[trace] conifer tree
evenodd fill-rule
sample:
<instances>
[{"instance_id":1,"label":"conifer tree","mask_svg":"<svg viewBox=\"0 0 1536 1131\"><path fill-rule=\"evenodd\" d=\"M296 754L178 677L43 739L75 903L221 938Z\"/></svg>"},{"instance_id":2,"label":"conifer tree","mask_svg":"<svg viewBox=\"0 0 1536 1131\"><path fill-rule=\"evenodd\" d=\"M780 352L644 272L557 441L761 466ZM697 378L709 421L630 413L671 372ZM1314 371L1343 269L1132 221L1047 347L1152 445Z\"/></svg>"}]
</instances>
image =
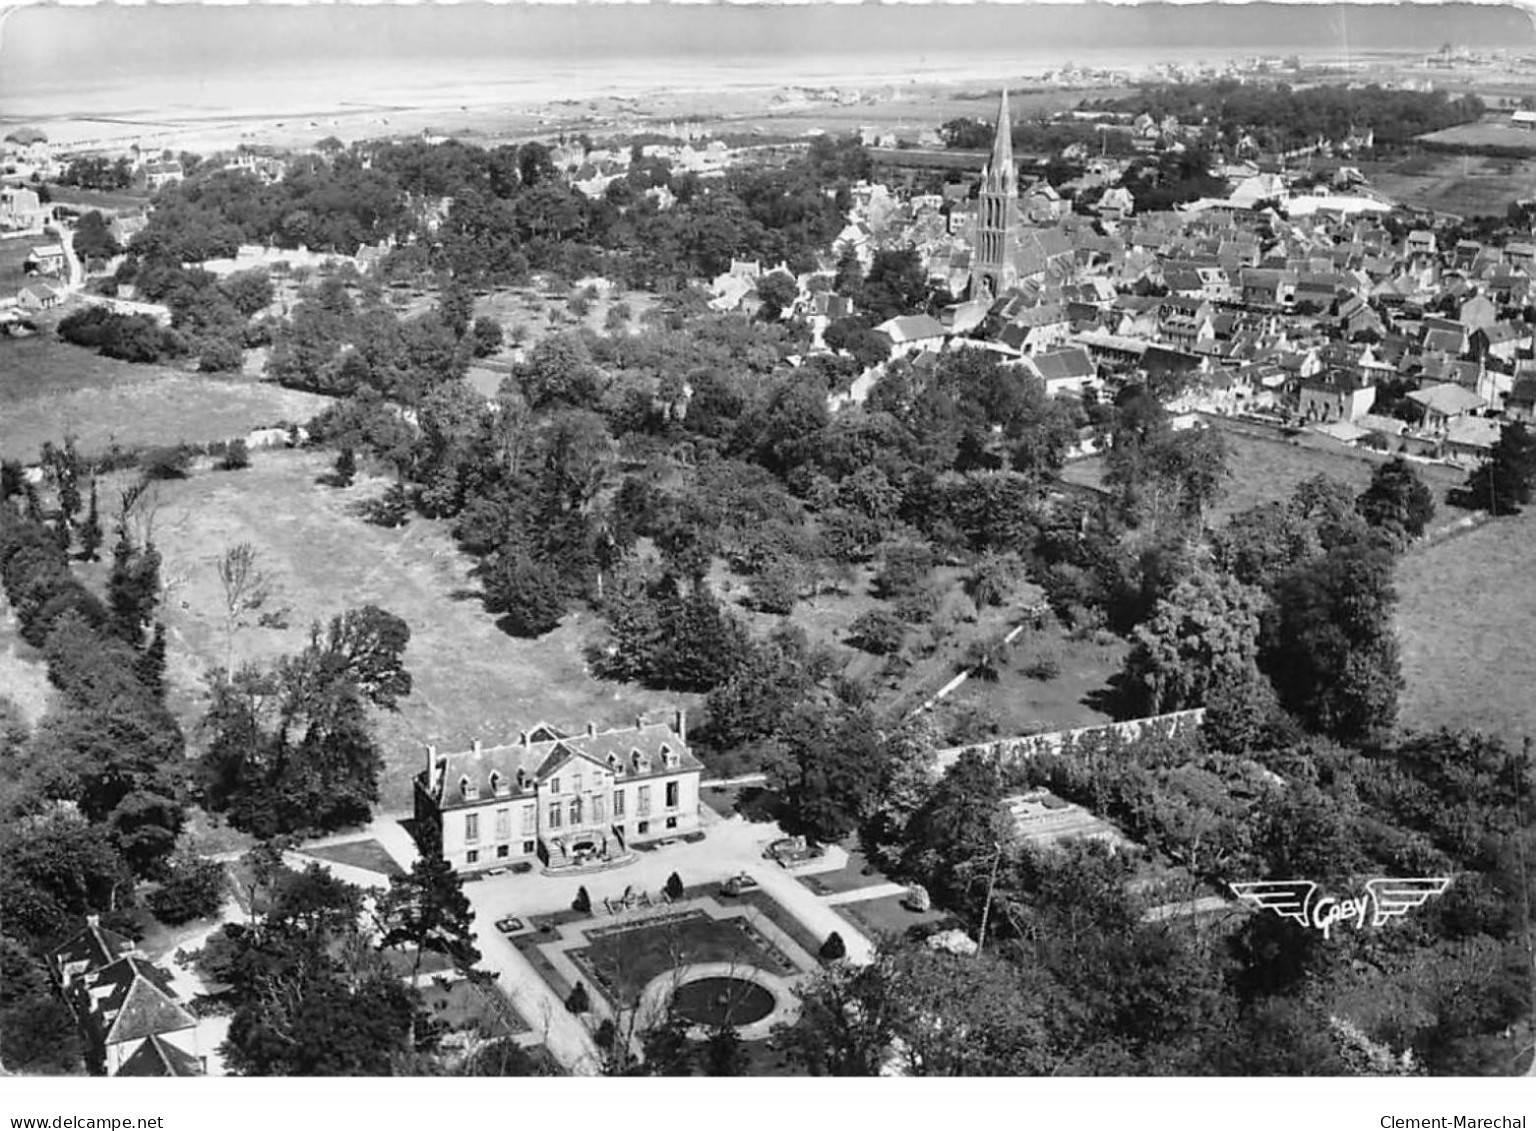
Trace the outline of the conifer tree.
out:
<instances>
[{"instance_id":1,"label":"conifer tree","mask_svg":"<svg viewBox=\"0 0 1536 1131\"><path fill-rule=\"evenodd\" d=\"M84 523L80 528L80 536L83 558L88 561L98 561L100 547L103 541L103 533L100 520L97 485L93 477L91 484L87 516Z\"/></svg>"}]
</instances>

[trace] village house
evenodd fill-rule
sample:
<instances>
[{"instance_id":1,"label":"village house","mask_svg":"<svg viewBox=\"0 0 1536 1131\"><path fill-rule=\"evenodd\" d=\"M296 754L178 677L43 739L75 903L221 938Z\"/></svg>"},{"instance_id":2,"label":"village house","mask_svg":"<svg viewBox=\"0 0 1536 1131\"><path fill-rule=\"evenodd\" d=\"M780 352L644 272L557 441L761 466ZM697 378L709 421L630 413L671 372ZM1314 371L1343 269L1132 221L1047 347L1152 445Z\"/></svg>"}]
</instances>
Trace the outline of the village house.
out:
<instances>
[{"instance_id":1,"label":"village house","mask_svg":"<svg viewBox=\"0 0 1536 1131\"><path fill-rule=\"evenodd\" d=\"M1308 422L1325 424L1340 421L1352 422L1369 411L1375 402L1376 390L1375 385L1364 382L1356 372L1333 370L1320 376L1303 380L1298 388L1298 413Z\"/></svg>"},{"instance_id":2,"label":"village house","mask_svg":"<svg viewBox=\"0 0 1536 1131\"><path fill-rule=\"evenodd\" d=\"M623 859L634 844L678 837L698 829L699 785L702 767L687 746L685 714L679 710L669 724L637 719L633 726L599 732L591 723L582 734L569 735L544 723L520 734L515 742L489 748L475 742L470 750L441 755L429 745L426 768L415 780L415 820L437 836L444 858L459 871L472 872L537 860L552 869Z\"/></svg>"},{"instance_id":3,"label":"village house","mask_svg":"<svg viewBox=\"0 0 1536 1131\"><path fill-rule=\"evenodd\" d=\"M38 282L26 285L19 290L17 296L17 305L24 310L36 312L48 311L57 307L63 302L64 292L48 283Z\"/></svg>"},{"instance_id":4,"label":"village house","mask_svg":"<svg viewBox=\"0 0 1536 1131\"><path fill-rule=\"evenodd\" d=\"M891 360L930 348L937 348L946 338L946 330L942 323L928 314L894 317L875 327L876 331L885 334L892 343Z\"/></svg>"},{"instance_id":5,"label":"village house","mask_svg":"<svg viewBox=\"0 0 1536 1131\"><path fill-rule=\"evenodd\" d=\"M23 264L23 269L26 274L56 276L62 274L67 268L67 258L65 249L59 244L32 247Z\"/></svg>"},{"instance_id":6,"label":"village house","mask_svg":"<svg viewBox=\"0 0 1536 1131\"><path fill-rule=\"evenodd\" d=\"M1442 383L1429 385L1409 393L1407 397L1420 407L1423 413L1422 424L1424 429L1436 432L1443 432L1452 420L1486 407L1486 401L1474 392L1457 384Z\"/></svg>"},{"instance_id":7,"label":"village house","mask_svg":"<svg viewBox=\"0 0 1536 1131\"><path fill-rule=\"evenodd\" d=\"M85 929L51 954L54 976L87 1044L89 1056L109 1075L140 1075L179 1076L203 1074L207 1067L197 1048L196 1020L180 1000L167 973L137 954L133 941L100 926L98 918L88 917Z\"/></svg>"},{"instance_id":8,"label":"village house","mask_svg":"<svg viewBox=\"0 0 1536 1131\"><path fill-rule=\"evenodd\" d=\"M0 189L0 230L42 233L52 209L42 204L38 193L32 189L8 186Z\"/></svg>"}]
</instances>

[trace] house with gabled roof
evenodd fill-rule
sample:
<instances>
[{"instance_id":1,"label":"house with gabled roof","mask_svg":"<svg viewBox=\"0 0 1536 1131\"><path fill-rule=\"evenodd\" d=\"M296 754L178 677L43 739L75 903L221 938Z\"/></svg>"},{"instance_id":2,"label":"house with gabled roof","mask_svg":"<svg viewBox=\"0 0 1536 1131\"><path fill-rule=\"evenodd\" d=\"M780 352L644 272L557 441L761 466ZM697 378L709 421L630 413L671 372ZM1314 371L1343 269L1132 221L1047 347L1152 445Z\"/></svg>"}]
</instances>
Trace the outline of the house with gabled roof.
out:
<instances>
[{"instance_id":1,"label":"house with gabled roof","mask_svg":"<svg viewBox=\"0 0 1536 1131\"><path fill-rule=\"evenodd\" d=\"M132 939L101 926L97 915L87 917L85 929L57 948L51 955L54 972L61 986L67 989L85 974L101 969L136 951L137 945Z\"/></svg>"},{"instance_id":2,"label":"house with gabled roof","mask_svg":"<svg viewBox=\"0 0 1536 1131\"><path fill-rule=\"evenodd\" d=\"M473 872L538 860L553 870L625 859L634 844L682 836L699 828L699 782L703 766L687 746L685 714L679 710L670 722L656 723L638 718L633 726L600 731L590 722L583 733L569 734L545 723L518 734L517 741L489 748L476 741L469 750L442 755L429 745L426 766L415 782L415 815L419 826L435 831L444 858L460 872Z\"/></svg>"},{"instance_id":3,"label":"house with gabled roof","mask_svg":"<svg viewBox=\"0 0 1536 1131\"><path fill-rule=\"evenodd\" d=\"M121 1065L114 1075L121 1077L183 1077L204 1075L204 1067L200 1058L184 1050L169 1040L157 1034L151 1034Z\"/></svg>"},{"instance_id":4,"label":"house with gabled roof","mask_svg":"<svg viewBox=\"0 0 1536 1131\"><path fill-rule=\"evenodd\" d=\"M103 929L92 919L85 933L70 941L52 955L65 998L90 1049L90 1059L107 1075L117 1075L132 1062L134 1074L200 1074L206 1069L196 1047L197 1021L179 999L169 974L140 955L122 951L127 940ZM168 1062L171 1072L150 1073L154 1060ZM119 955L103 965L91 965L115 951ZM144 1054L143 1047L152 1041L158 1046Z\"/></svg>"}]
</instances>

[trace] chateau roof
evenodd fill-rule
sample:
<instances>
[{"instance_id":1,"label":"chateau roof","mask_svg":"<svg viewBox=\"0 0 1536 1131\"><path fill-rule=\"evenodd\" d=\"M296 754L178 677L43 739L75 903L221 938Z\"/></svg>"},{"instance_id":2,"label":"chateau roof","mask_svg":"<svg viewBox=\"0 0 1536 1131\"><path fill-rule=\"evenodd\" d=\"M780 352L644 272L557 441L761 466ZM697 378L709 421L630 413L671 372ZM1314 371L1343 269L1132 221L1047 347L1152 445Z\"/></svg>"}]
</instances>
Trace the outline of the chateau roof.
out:
<instances>
[{"instance_id":1,"label":"chateau roof","mask_svg":"<svg viewBox=\"0 0 1536 1131\"><path fill-rule=\"evenodd\" d=\"M575 759L585 759L605 769L617 768L624 777L639 779L703 767L690 751L683 732L666 723L649 723L639 720L635 726L598 732L591 726L585 734L568 735L542 723L515 742L493 747L477 747L441 756L431 755L423 787L442 810L480 805L496 798L532 798L534 789ZM664 753L677 754L677 766L666 767ZM649 771L637 768L648 763Z\"/></svg>"}]
</instances>

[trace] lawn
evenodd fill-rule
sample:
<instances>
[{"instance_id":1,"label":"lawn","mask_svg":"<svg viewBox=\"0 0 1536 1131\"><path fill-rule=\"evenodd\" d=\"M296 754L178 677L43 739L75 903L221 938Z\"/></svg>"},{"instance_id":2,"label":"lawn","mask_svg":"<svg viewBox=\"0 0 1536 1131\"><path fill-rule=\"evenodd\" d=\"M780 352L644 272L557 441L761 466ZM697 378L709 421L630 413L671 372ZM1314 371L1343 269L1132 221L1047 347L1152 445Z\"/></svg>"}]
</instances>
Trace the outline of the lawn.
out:
<instances>
[{"instance_id":1,"label":"lawn","mask_svg":"<svg viewBox=\"0 0 1536 1131\"><path fill-rule=\"evenodd\" d=\"M155 500L155 536L163 558L162 574L174 592L167 605L172 703L190 729L206 706L203 677L210 666L225 662L222 592L214 565L224 547L252 543L276 590L270 606L288 608L285 628L248 628L237 633L234 662L265 661L303 649L311 623L372 602L404 618L413 633L405 660L416 681L398 712L374 716L387 765L380 782L382 809L390 811L409 807L412 777L421 769L427 743L446 749L468 748L474 738L497 743L542 720L576 729L589 720L616 726L646 712L696 700L598 680L588 674L580 650L597 626L591 613L573 613L555 633L527 641L504 634L478 600L478 584L468 575L473 560L460 553L441 524L417 518L397 531L369 525L352 513L357 504L382 493L387 481L362 475L352 488L338 490L318 483L332 462L326 454L287 450L255 452L252 468L238 472L198 472L188 479L161 484Z\"/></svg>"},{"instance_id":2,"label":"lawn","mask_svg":"<svg viewBox=\"0 0 1536 1131\"><path fill-rule=\"evenodd\" d=\"M1409 553L1398 568L1399 606L1396 619L1406 687L1400 699L1403 725L1418 729L1453 728L1479 729L1500 737L1516 748L1526 735L1536 735L1536 701L1530 693L1530 675L1536 668L1536 590L1529 584L1531 548L1536 542L1536 512L1528 511L1523 516L1492 521L1472 531Z\"/></svg>"},{"instance_id":3,"label":"lawn","mask_svg":"<svg viewBox=\"0 0 1536 1131\"><path fill-rule=\"evenodd\" d=\"M451 1031L472 1031L488 1039L511 1036L531 1031L531 1026L519 1014L494 983L474 983L461 979L442 984L434 981L422 988L423 1006L435 1021Z\"/></svg>"},{"instance_id":4,"label":"lawn","mask_svg":"<svg viewBox=\"0 0 1536 1131\"><path fill-rule=\"evenodd\" d=\"M903 937L911 928L941 923L947 918L947 913L934 909L924 912L913 912L901 904L904 897L892 895L870 900L840 905L836 910L851 921L872 941Z\"/></svg>"},{"instance_id":5,"label":"lawn","mask_svg":"<svg viewBox=\"0 0 1536 1131\"><path fill-rule=\"evenodd\" d=\"M852 891L879 885L889 882L885 876L874 870L865 857L857 848L849 847L848 862L843 869L798 877L800 883L816 894L821 895Z\"/></svg>"},{"instance_id":6,"label":"lawn","mask_svg":"<svg viewBox=\"0 0 1536 1131\"><path fill-rule=\"evenodd\" d=\"M1210 517L1216 522L1262 503L1286 500L1299 483L1318 474L1329 475L1361 491L1367 486L1375 467L1389 457L1363 449L1345 448L1324 438L1303 434L1289 439L1234 422L1217 421L1228 441L1230 475ZM1420 462L1413 465L1435 494L1439 511L1433 526L1448 525L1466 513L1443 505L1446 490L1465 481L1465 472L1448 466ZM1094 457L1068 464L1062 476L1069 482L1096 487L1102 486L1104 458Z\"/></svg>"},{"instance_id":7,"label":"lawn","mask_svg":"<svg viewBox=\"0 0 1536 1131\"><path fill-rule=\"evenodd\" d=\"M699 910L681 913L677 919L605 930L595 929L587 931L588 947L568 952L569 956L597 987L620 1002L633 1001L652 980L679 966L711 962L724 962L760 968L786 976L799 973L794 964L741 918L718 920Z\"/></svg>"},{"instance_id":8,"label":"lawn","mask_svg":"<svg viewBox=\"0 0 1536 1131\"><path fill-rule=\"evenodd\" d=\"M114 443L127 447L224 440L282 421L305 422L329 405L329 398L251 380L188 374L167 366L123 363L42 335L28 339L0 339L0 453L31 461L45 440L57 441L71 433L84 454L105 452Z\"/></svg>"},{"instance_id":9,"label":"lawn","mask_svg":"<svg viewBox=\"0 0 1536 1131\"><path fill-rule=\"evenodd\" d=\"M305 847L302 851L306 855L346 865L386 877L400 876L405 874L402 868L377 840L367 839L323 846Z\"/></svg>"}]
</instances>

